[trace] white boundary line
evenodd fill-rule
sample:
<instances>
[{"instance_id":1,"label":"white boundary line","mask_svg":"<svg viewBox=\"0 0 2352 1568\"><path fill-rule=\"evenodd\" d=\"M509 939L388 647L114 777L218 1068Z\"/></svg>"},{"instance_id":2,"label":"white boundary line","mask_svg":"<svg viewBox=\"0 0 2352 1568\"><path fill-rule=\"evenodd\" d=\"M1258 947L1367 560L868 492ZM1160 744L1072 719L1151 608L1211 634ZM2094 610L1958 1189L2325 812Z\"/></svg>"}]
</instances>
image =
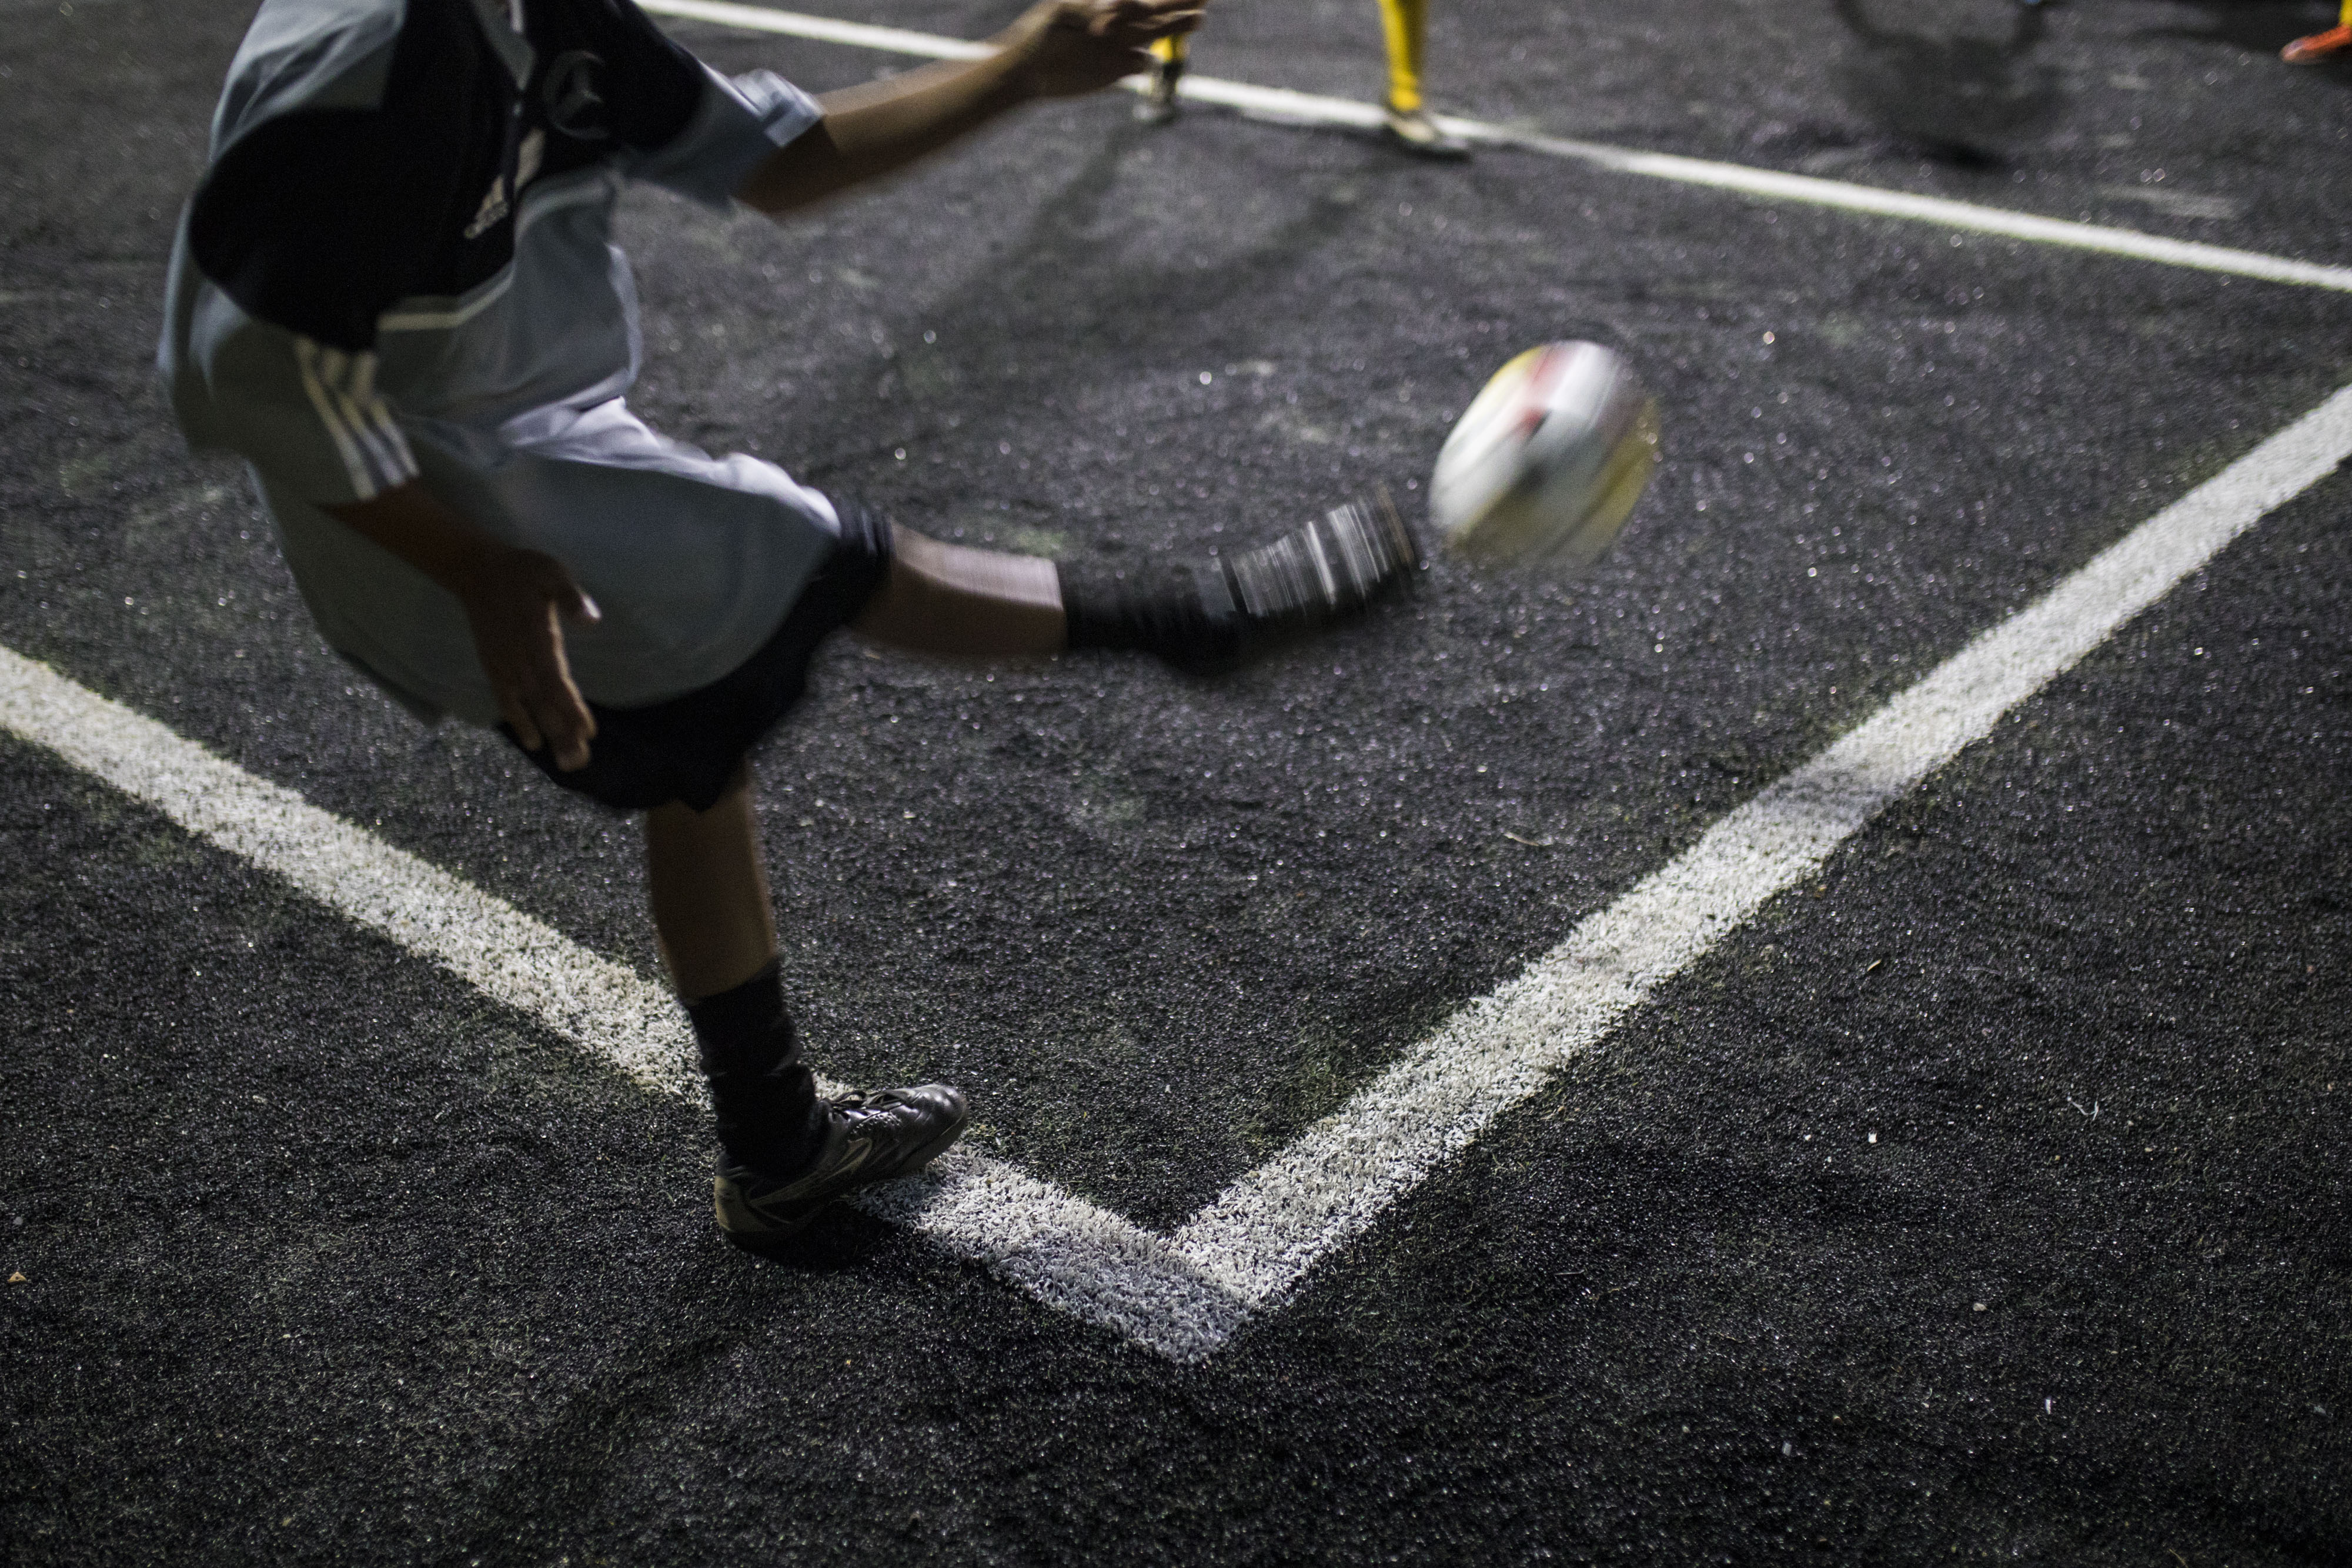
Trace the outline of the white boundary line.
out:
<instances>
[{"instance_id":1,"label":"white boundary line","mask_svg":"<svg viewBox=\"0 0 2352 1568\"><path fill-rule=\"evenodd\" d=\"M342 916L444 967L498 1001L528 1014L645 1089L705 1104L690 1033L670 993L628 967L600 957L525 913L187 740L159 723L96 694L5 647L0 647L0 725L159 811L198 837L283 878ZM868 1196L868 1209L932 1235L959 1254L991 1265L1045 1301L1176 1357L1223 1343L1246 1314L1242 1303L1149 1231L997 1160L957 1150L921 1179Z\"/></svg>"},{"instance_id":2,"label":"white boundary line","mask_svg":"<svg viewBox=\"0 0 2352 1568\"><path fill-rule=\"evenodd\" d=\"M1937 769L2261 518L2334 470L2352 451L2352 386L2126 535L2031 605L1982 634L1832 747L1717 822L1689 850L1578 927L1566 941L1496 992L1465 1009L1343 1108L1236 1183L1178 1231L1176 1246L1255 1305L1287 1289L1321 1256L1369 1226L1387 1206L1480 1133L1778 894L1811 876L1836 848L1886 805Z\"/></svg>"},{"instance_id":3,"label":"white boundary line","mask_svg":"<svg viewBox=\"0 0 2352 1568\"><path fill-rule=\"evenodd\" d=\"M2333 266L1950 200L1751 167L1556 137L1474 120L1440 116L1443 128L1466 140L1539 152L1622 173L2072 248L2186 268L2340 291L2352 291L2352 267ZM935 35L842 21L726 0L640 0L646 11L729 26L918 57L959 59L983 57L986 45ZM1381 124L1382 110L1371 103L1188 74L1179 85L1181 98L1300 122L1368 128Z\"/></svg>"},{"instance_id":4,"label":"white boundary line","mask_svg":"<svg viewBox=\"0 0 2352 1568\"><path fill-rule=\"evenodd\" d=\"M924 1177L869 1194L864 1207L985 1263L1045 1301L1180 1361L1200 1361L1436 1168L1776 895L1811 874L1847 837L2239 536L2352 455L2352 387L2348 387L2135 529L2032 604L1981 635L1827 750L1721 820L1686 852L1579 927L1515 979L1465 1009L1345 1104L1164 1238L994 1158L958 1150ZM10 650L0 648L0 726L51 750L217 845L287 879L323 904L523 1010L649 1090L698 1101L687 1031L667 993L632 970L594 956L529 915Z\"/></svg>"}]
</instances>

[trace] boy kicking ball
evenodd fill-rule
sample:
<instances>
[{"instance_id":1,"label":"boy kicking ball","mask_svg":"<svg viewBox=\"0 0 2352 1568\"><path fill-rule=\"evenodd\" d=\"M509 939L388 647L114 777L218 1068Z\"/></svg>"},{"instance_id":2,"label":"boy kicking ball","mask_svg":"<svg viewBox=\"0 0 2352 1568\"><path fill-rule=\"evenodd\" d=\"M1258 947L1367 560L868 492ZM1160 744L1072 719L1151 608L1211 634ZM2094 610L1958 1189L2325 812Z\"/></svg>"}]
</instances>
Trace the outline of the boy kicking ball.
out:
<instances>
[{"instance_id":1,"label":"boy kicking ball","mask_svg":"<svg viewBox=\"0 0 2352 1568\"><path fill-rule=\"evenodd\" d=\"M1393 515L1348 504L1264 547L1119 588L1070 581L1050 560L962 549L890 524L747 455L715 458L654 433L625 403L639 363L634 286L608 230L622 182L646 179L702 202L782 214L902 168L1029 100L1087 94L1150 67L1147 48L1195 25L1197 0L1043 0L995 40L992 54L814 99L766 71L724 79L662 35L629 0L266 0L236 57L213 129L211 162L177 234L159 363L191 444L243 455L325 638L412 712L498 727L558 784L643 816L650 904L664 961L692 1022L722 1145L714 1191L720 1227L755 1246L786 1238L841 1195L919 1170L955 1142L967 1122L961 1094L937 1083L820 1099L785 1004L746 757L801 696L814 650L835 629L926 654L984 657L1127 648L1205 671L1354 615L1412 570L1414 544Z\"/></svg>"}]
</instances>

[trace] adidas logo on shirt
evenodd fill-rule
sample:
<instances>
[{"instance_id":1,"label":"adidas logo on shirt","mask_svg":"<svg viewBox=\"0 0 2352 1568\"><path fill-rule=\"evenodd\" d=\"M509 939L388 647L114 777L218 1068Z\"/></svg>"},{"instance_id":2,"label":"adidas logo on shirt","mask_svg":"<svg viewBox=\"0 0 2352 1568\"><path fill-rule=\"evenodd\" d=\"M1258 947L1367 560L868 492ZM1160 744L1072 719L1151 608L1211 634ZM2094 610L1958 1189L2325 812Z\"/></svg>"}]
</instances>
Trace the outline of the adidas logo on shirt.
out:
<instances>
[{"instance_id":1,"label":"adidas logo on shirt","mask_svg":"<svg viewBox=\"0 0 2352 1568\"><path fill-rule=\"evenodd\" d=\"M467 240L474 239L506 216L509 209L506 190L505 178L502 174L495 179L475 216L463 232Z\"/></svg>"},{"instance_id":2,"label":"adidas logo on shirt","mask_svg":"<svg viewBox=\"0 0 2352 1568\"><path fill-rule=\"evenodd\" d=\"M463 232L468 241L476 238L507 216L511 208L506 176L502 174L494 179L475 216ZM521 188L537 174L543 157L545 140L544 132L535 129L525 136L518 151L512 193L518 198Z\"/></svg>"}]
</instances>

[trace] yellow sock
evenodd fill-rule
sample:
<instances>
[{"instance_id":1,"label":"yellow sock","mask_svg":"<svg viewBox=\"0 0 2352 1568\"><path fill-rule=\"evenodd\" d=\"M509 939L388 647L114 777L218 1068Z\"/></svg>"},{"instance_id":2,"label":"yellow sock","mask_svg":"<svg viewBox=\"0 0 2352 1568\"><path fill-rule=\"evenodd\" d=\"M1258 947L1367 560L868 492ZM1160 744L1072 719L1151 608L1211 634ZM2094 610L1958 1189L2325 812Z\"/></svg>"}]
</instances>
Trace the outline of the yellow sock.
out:
<instances>
[{"instance_id":1,"label":"yellow sock","mask_svg":"<svg viewBox=\"0 0 2352 1568\"><path fill-rule=\"evenodd\" d=\"M1423 107L1420 85L1422 59L1426 30L1426 0L1379 0L1390 69L1389 108L1409 114ZM2352 7L2352 0L2344 0L2347 7Z\"/></svg>"},{"instance_id":2,"label":"yellow sock","mask_svg":"<svg viewBox=\"0 0 2352 1568\"><path fill-rule=\"evenodd\" d=\"M1163 62L1172 62L1181 66L1187 57L1187 40L1184 35L1176 35L1156 40L1150 47L1154 57ZM2346 0L2347 5L2352 5L2352 0Z\"/></svg>"}]
</instances>

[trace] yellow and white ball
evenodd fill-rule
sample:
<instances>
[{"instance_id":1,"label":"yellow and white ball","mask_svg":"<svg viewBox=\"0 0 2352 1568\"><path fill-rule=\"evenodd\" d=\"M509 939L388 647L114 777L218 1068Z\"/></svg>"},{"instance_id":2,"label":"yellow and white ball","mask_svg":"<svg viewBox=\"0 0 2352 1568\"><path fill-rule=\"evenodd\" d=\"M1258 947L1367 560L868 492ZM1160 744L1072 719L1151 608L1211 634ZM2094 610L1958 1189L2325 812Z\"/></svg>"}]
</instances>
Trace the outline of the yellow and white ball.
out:
<instances>
[{"instance_id":1,"label":"yellow and white ball","mask_svg":"<svg viewBox=\"0 0 2352 1568\"><path fill-rule=\"evenodd\" d=\"M1659 430L1657 407L1623 356L1595 342L1569 341L1533 348L1514 358L1495 374L1454 425L1438 456L1429 496L1432 517L1449 549L1470 560L1496 565L1548 561L1571 566L1590 565L1613 542L1656 467Z\"/></svg>"}]
</instances>

